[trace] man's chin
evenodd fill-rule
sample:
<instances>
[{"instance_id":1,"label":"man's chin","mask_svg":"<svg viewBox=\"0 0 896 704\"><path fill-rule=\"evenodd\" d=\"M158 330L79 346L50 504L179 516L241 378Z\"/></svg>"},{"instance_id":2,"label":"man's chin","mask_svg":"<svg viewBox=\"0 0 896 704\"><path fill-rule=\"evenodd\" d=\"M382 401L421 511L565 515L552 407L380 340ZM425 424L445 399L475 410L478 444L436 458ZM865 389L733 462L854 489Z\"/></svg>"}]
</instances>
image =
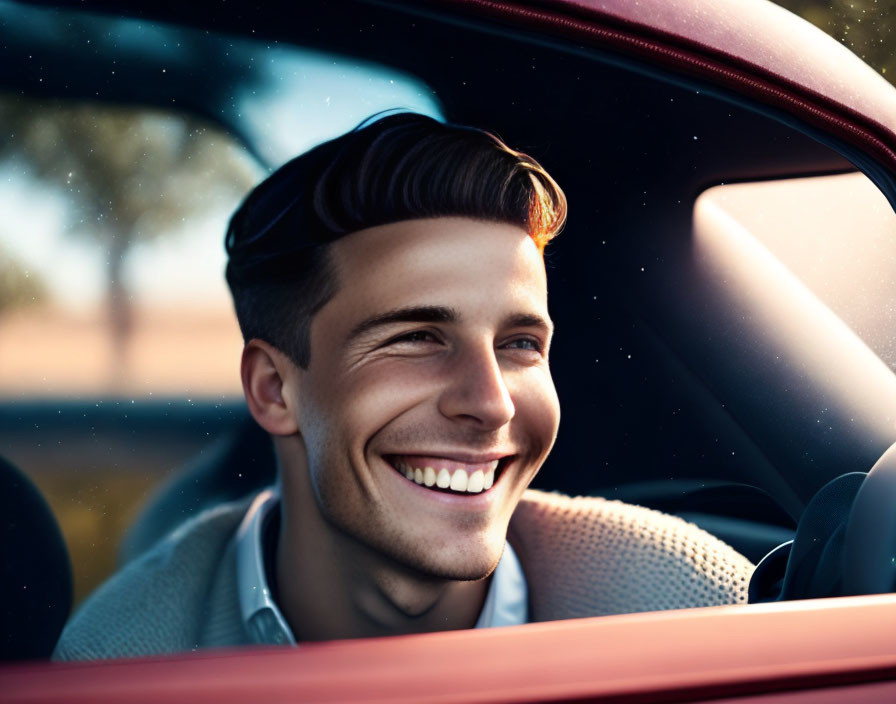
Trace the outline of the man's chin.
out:
<instances>
[{"instance_id":1,"label":"man's chin","mask_svg":"<svg viewBox=\"0 0 896 704\"><path fill-rule=\"evenodd\" d=\"M417 573L426 578L450 581L477 581L489 577L495 569L503 553L503 541L499 549L470 551L471 550L446 550L421 554L415 551L390 551L390 557L404 568Z\"/></svg>"},{"instance_id":2,"label":"man's chin","mask_svg":"<svg viewBox=\"0 0 896 704\"><path fill-rule=\"evenodd\" d=\"M360 530L358 526L347 525L343 526L333 522L340 532L357 542L368 555L373 555L392 564L394 568L418 574L421 578L456 581L476 581L489 577L495 569L504 551L506 531L493 526L486 530L460 531L454 532L449 528L419 532L416 540L409 540L406 532L399 533L367 526ZM454 539L444 539L445 534L455 535Z\"/></svg>"},{"instance_id":3,"label":"man's chin","mask_svg":"<svg viewBox=\"0 0 896 704\"><path fill-rule=\"evenodd\" d=\"M479 581L488 578L494 571L497 566L497 561L484 568L477 568L470 566L434 565L424 565L408 566L426 577L448 581Z\"/></svg>"}]
</instances>

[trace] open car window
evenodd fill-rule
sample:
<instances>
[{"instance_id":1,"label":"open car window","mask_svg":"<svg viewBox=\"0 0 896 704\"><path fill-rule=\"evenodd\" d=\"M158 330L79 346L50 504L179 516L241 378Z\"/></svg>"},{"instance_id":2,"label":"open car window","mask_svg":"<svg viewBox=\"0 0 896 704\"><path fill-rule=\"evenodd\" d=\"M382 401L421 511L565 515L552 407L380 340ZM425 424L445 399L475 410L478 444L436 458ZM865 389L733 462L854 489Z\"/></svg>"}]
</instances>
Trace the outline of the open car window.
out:
<instances>
[{"instance_id":1,"label":"open car window","mask_svg":"<svg viewBox=\"0 0 896 704\"><path fill-rule=\"evenodd\" d=\"M0 230L0 451L34 479L60 520L74 566L76 606L124 561L121 541L158 490L232 441L247 417L238 375L241 340L223 277L223 236L228 217L249 189L287 159L383 110L405 109L486 127L544 162L571 200L569 226L547 252L551 315L556 325L551 364L563 411L559 440L533 487L632 502L683 517L723 540L754 562L792 536L801 511L819 488L841 473L867 470L896 436L896 349L892 342L896 215L877 185L856 169L855 152L769 107L619 56L546 42L532 46L524 34L462 28L490 46L486 61L452 49L449 32L435 32L438 16L408 16L405 46L365 39L388 29L366 21L339 32L333 19L299 26L294 42L0 1L0 16L22 36L40 32L48 52L27 66L36 87L61 80L65 61L91 45L78 76L101 70L107 85L126 80L134 89L111 88L108 99L86 79L63 98L41 88L0 94L0 204L7 215ZM228 498L256 489L250 467ZM441 37L417 66L415 42Z\"/></svg>"}]
</instances>

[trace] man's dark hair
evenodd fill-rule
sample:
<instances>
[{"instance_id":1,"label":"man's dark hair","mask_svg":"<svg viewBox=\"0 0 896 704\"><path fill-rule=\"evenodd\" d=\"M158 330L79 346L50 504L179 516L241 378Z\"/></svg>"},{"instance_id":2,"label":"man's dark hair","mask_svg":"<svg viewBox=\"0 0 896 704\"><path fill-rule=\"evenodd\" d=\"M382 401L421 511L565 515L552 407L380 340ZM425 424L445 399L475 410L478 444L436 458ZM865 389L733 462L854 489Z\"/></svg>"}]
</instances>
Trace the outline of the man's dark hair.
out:
<instances>
[{"instance_id":1,"label":"man's dark hair","mask_svg":"<svg viewBox=\"0 0 896 704\"><path fill-rule=\"evenodd\" d=\"M442 123L419 114L402 113L388 116L318 146L284 165L252 191L232 217L225 240L229 260L226 275L244 340L259 338L277 347L303 368L310 362L310 323L314 314L335 294L338 284L329 253L330 242L361 229L412 219L457 216L518 225L528 232L540 249L561 230L566 214L566 199L558 185L535 160L506 146L500 139L482 130Z\"/></svg>"}]
</instances>

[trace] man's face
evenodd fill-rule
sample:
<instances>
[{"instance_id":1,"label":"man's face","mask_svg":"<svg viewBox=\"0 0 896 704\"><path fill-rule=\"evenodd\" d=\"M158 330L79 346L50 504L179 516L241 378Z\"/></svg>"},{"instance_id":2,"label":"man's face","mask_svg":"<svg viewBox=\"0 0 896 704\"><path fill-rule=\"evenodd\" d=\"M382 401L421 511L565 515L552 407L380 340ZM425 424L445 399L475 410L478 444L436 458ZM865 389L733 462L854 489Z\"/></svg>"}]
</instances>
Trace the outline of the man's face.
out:
<instances>
[{"instance_id":1,"label":"man's face","mask_svg":"<svg viewBox=\"0 0 896 704\"><path fill-rule=\"evenodd\" d=\"M298 422L307 449L310 478L320 512L330 525L376 551L418 571L449 579L477 579L488 575L500 559L510 515L553 445L559 421L559 406L548 365L547 352L551 335L544 266L536 246L521 228L463 218L438 218L402 222L359 231L334 243L332 249L339 291L314 317L311 327L311 362L297 374Z\"/></svg>"}]
</instances>

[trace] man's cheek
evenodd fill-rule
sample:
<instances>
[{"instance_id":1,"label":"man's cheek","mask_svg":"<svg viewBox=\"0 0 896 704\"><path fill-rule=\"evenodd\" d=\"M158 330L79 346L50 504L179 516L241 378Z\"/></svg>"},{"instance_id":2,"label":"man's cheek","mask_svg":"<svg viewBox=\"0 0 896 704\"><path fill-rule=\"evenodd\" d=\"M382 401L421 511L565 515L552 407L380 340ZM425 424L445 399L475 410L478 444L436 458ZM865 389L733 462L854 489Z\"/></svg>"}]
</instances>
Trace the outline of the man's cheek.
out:
<instances>
[{"instance_id":1,"label":"man's cheek","mask_svg":"<svg viewBox=\"0 0 896 704\"><path fill-rule=\"evenodd\" d=\"M347 420L354 428L364 431L372 435L402 415L426 402L432 396L434 386L432 377L414 374L400 376L387 380L380 378L359 380L358 385L354 387L352 394L343 400L343 411Z\"/></svg>"},{"instance_id":2,"label":"man's cheek","mask_svg":"<svg viewBox=\"0 0 896 704\"><path fill-rule=\"evenodd\" d=\"M538 374L526 380L525 391L516 398L517 409L516 418L522 431L534 446L532 449L535 455L547 455L554 442L559 428L560 412L559 402L551 376Z\"/></svg>"}]
</instances>

